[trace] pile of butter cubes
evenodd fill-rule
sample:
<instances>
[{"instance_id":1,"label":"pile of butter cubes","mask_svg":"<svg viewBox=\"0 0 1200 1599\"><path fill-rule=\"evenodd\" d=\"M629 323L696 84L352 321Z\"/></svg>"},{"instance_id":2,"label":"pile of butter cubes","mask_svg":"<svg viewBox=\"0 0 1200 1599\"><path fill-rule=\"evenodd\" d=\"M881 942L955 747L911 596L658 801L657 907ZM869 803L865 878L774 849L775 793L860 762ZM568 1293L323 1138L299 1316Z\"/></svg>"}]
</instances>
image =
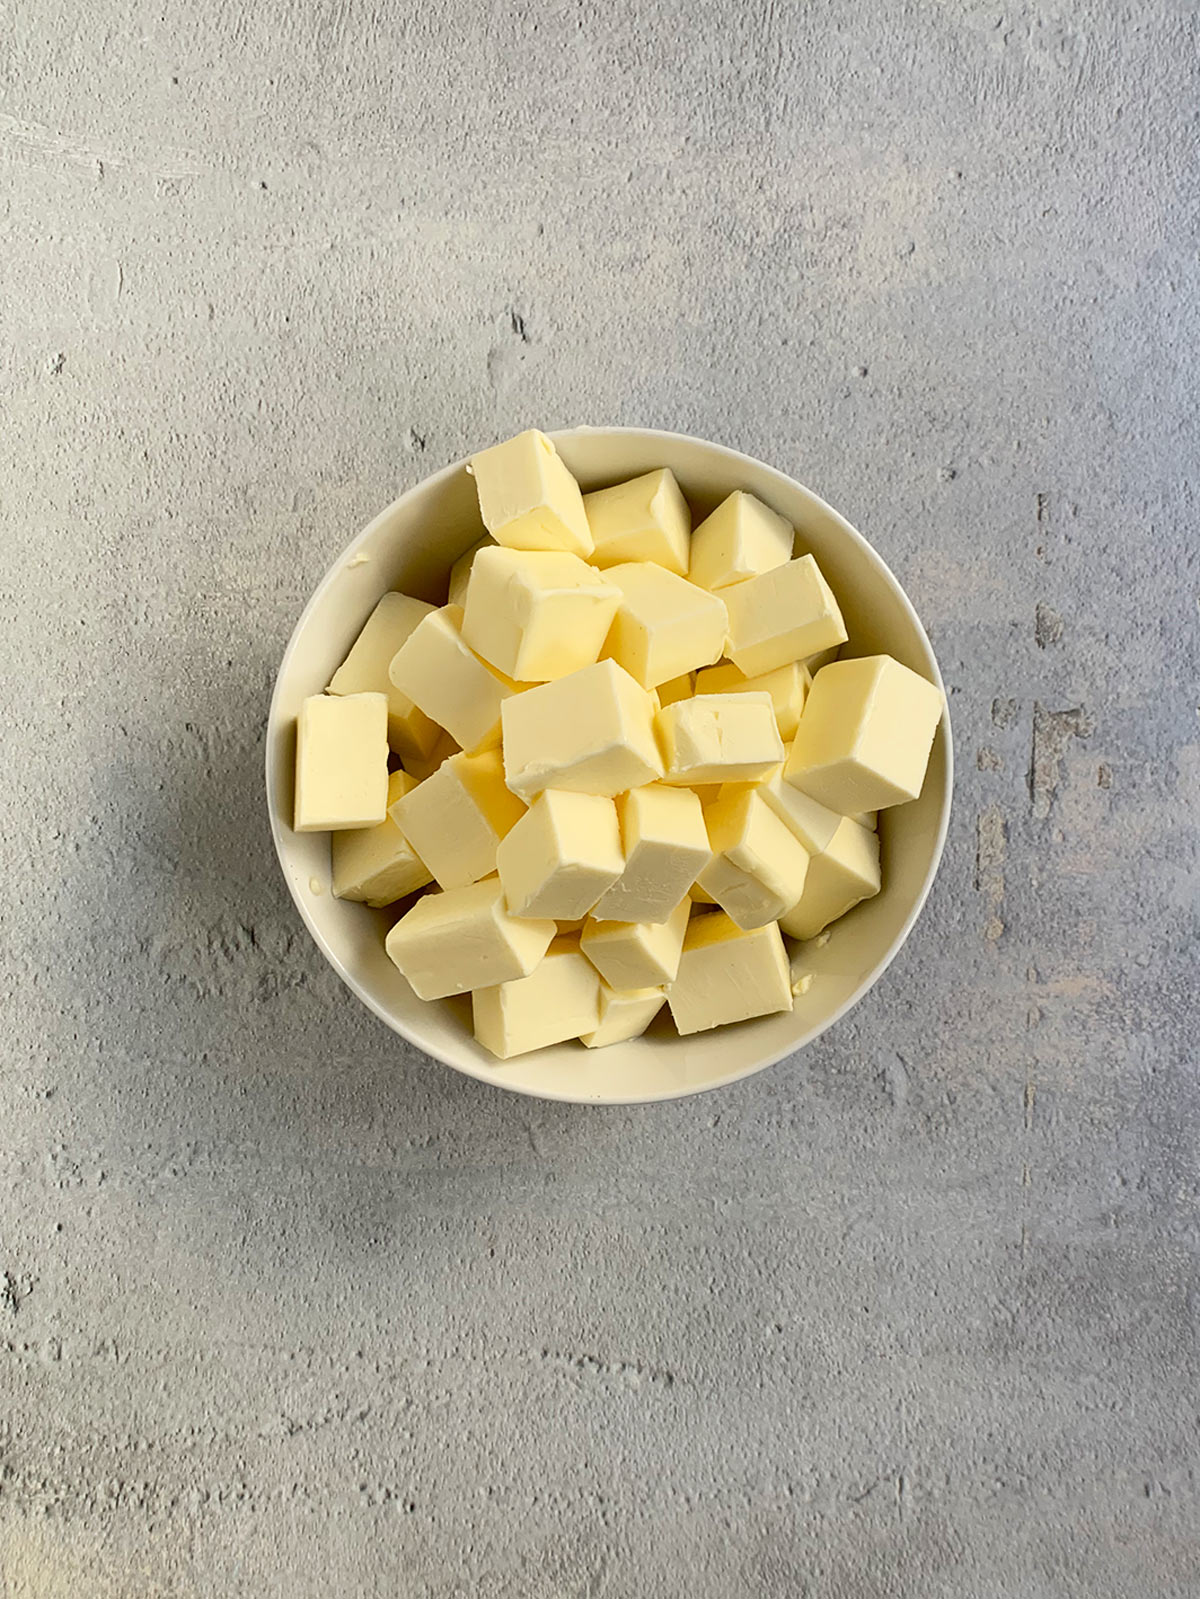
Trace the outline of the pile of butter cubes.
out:
<instances>
[{"instance_id":1,"label":"pile of butter cubes","mask_svg":"<svg viewBox=\"0 0 1200 1599\"><path fill-rule=\"evenodd\" d=\"M471 992L476 1039L499 1059L575 1038L591 1048L640 1037L665 1002L679 1035L792 1009L793 987L785 937L807 941L881 886L876 812L919 795L943 702L938 688L888 656L836 660L847 634L837 601L811 554L794 555L794 527L748 492L734 492L697 526L670 469L583 494L547 436L530 430L471 459L486 534L449 571L449 601L440 609L400 593L385 593L326 692L305 701L298 721L295 828L332 831L332 892L377 907L409 901L386 935L386 951L419 998L429 1001Z\"/></svg>"}]
</instances>

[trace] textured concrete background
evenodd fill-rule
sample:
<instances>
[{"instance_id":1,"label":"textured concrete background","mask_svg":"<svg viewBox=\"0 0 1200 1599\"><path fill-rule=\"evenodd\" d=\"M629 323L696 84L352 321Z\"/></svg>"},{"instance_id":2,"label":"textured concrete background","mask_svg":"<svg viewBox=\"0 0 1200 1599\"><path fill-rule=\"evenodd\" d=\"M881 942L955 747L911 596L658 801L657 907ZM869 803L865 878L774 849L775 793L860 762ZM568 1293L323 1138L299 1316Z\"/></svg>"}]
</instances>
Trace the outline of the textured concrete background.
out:
<instances>
[{"instance_id":1,"label":"textured concrete background","mask_svg":"<svg viewBox=\"0 0 1200 1599\"><path fill-rule=\"evenodd\" d=\"M368 1595L559 1599L1194 1595L1200 1592L1200 1213L1196 969L1200 725L1197 721L1197 7L1187 1L1001 0L511 5L12 0L0 8L0 585L5 693L0 1148L0 1570L10 1599ZM926 916L902 958L856 1014L800 1058L720 1095L626 1114L529 1103L463 1080L409 1052L344 991L307 941L273 862L261 797L261 735L274 666L310 586L362 521L425 471L522 425L591 421L665 425L732 443L795 472L851 515L891 562L923 611L952 689L961 766L952 841Z\"/></svg>"}]
</instances>

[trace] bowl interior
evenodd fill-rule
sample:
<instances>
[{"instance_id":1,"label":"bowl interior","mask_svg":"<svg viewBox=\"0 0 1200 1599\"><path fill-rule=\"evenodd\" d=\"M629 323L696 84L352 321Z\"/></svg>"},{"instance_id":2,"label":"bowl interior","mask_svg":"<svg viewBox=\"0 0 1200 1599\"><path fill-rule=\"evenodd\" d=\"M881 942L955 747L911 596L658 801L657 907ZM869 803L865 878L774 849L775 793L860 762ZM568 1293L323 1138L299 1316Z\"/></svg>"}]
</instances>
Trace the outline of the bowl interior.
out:
<instances>
[{"instance_id":1,"label":"bowl interior","mask_svg":"<svg viewBox=\"0 0 1200 1599\"><path fill-rule=\"evenodd\" d=\"M304 697L322 691L381 594L393 587L442 604L451 562L483 532L471 479L460 462L427 479L388 507L360 534L326 574L297 625L280 668L268 721L267 790L274 839L288 886L314 938L344 980L386 1023L431 1055L473 1076L525 1093L571 1101L623 1103L672 1097L721 1085L772 1063L799 1048L823 1031L870 987L902 944L926 896L941 853L950 808L951 750L948 719L943 718L920 799L880 815L883 891L834 925L825 947L805 952L814 979L792 1012L679 1039L661 1017L645 1038L593 1052L569 1043L501 1064L479 1047L471 1036L469 1000L426 1003L417 999L384 952L383 938L392 917L331 897L328 834L296 834L291 827L296 715ZM937 663L916 613L885 564L845 520L802 485L752 458L697 439L650 430L581 428L553 435L562 457L587 490L666 465L674 471L697 516L704 514L735 489L749 490L798 527L798 550L814 553L841 604L850 637L844 655L887 653L940 684Z\"/></svg>"}]
</instances>

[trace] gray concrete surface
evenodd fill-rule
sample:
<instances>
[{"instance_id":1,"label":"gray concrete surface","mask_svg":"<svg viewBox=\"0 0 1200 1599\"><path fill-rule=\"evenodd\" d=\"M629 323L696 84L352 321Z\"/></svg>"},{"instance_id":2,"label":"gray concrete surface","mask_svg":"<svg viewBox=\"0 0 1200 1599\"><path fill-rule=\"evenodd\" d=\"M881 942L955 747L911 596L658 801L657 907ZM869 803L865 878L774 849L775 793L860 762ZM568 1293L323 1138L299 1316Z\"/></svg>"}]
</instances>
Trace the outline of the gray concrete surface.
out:
<instances>
[{"instance_id":1,"label":"gray concrete surface","mask_svg":"<svg viewBox=\"0 0 1200 1599\"><path fill-rule=\"evenodd\" d=\"M1196 935L1200 737L1197 715L1197 6L1050 0L577 6L25 0L0 25L0 597L4 670L0 1572L8 1599L370 1595L556 1599L1200 1594ZM755 1081L687 1104L600 1114L508 1098L414 1056L351 1000L309 945L276 873L260 798L261 733L274 664L313 580L367 516L427 470L523 424L661 424L730 442L792 470L847 511L878 545L922 607L950 683L962 765L949 855L919 931L877 992L815 1048Z\"/></svg>"}]
</instances>

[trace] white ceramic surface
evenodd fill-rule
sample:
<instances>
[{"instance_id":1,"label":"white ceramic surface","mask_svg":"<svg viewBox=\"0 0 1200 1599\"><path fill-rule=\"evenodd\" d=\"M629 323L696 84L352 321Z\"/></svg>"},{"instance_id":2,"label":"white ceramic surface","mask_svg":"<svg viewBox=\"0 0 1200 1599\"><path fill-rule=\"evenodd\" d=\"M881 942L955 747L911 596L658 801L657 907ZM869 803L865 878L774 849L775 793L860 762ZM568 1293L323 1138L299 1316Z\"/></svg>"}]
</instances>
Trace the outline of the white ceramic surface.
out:
<instances>
[{"instance_id":1,"label":"white ceramic surface","mask_svg":"<svg viewBox=\"0 0 1200 1599\"><path fill-rule=\"evenodd\" d=\"M943 716L921 798L880 815L884 891L835 924L825 947L811 952L812 984L792 1012L680 1039L662 1014L645 1038L593 1052L571 1042L503 1063L486 1054L471 1037L469 999L432 1003L419 1001L385 954L383 940L390 915L331 897L328 834L296 834L291 827L296 712L304 697L322 691L381 594L392 587L443 603L450 563L482 533L472 479L461 461L420 483L373 519L328 570L295 628L281 664L269 713L266 756L267 797L274 840L287 883L310 933L345 982L384 1022L432 1056L476 1078L523 1093L567 1101L623 1103L671 1098L721 1086L777 1062L811 1041L847 1011L878 979L908 936L927 895L941 857L950 811L952 751L949 719ZM798 549L814 552L841 605L850 635L847 656L886 652L941 685L937 664L916 612L882 559L840 515L794 479L738 452L686 436L652 430L585 427L553 434L559 451L586 491L665 465L673 469L698 518L736 488L750 490L798 528Z\"/></svg>"}]
</instances>

